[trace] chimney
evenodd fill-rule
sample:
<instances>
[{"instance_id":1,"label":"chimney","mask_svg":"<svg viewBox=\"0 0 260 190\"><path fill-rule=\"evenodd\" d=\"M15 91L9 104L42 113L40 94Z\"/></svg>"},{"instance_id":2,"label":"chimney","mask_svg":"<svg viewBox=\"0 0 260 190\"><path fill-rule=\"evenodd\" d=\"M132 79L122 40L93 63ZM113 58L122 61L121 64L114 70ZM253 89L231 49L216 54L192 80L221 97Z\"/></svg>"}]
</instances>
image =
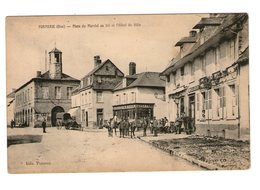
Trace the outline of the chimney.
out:
<instances>
[{"instance_id":1,"label":"chimney","mask_svg":"<svg viewBox=\"0 0 260 190\"><path fill-rule=\"evenodd\" d=\"M12 92L15 92L16 90L16 88L12 88Z\"/></svg>"},{"instance_id":2,"label":"chimney","mask_svg":"<svg viewBox=\"0 0 260 190\"><path fill-rule=\"evenodd\" d=\"M36 77L39 78L41 77L41 71L37 71Z\"/></svg>"},{"instance_id":3,"label":"chimney","mask_svg":"<svg viewBox=\"0 0 260 190\"><path fill-rule=\"evenodd\" d=\"M99 55L95 55L97 56L94 56L94 67L96 67L101 64L102 61L101 60Z\"/></svg>"},{"instance_id":4,"label":"chimney","mask_svg":"<svg viewBox=\"0 0 260 190\"><path fill-rule=\"evenodd\" d=\"M210 12L209 17L212 18L218 17L219 14L217 13L211 13Z\"/></svg>"},{"instance_id":5,"label":"chimney","mask_svg":"<svg viewBox=\"0 0 260 190\"><path fill-rule=\"evenodd\" d=\"M189 37L196 37L197 33L197 31L193 30L192 29L189 33Z\"/></svg>"},{"instance_id":6,"label":"chimney","mask_svg":"<svg viewBox=\"0 0 260 190\"><path fill-rule=\"evenodd\" d=\"M130 62L129 65L129 75L133 75L136 74L136 63L132 62Z\"/></svg>"}]
</instances>

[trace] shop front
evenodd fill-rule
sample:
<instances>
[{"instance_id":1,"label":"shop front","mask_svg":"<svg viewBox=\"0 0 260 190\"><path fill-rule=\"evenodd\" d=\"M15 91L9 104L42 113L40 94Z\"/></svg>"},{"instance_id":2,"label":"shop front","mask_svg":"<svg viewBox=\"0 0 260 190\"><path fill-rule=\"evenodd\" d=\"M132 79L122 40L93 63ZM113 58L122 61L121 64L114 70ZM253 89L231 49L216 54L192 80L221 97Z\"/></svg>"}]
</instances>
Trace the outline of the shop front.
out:
<instances>
[{"instance_id":1,"label":"shop front","mask_svg":"<svg viewBox=\"0 0 260 190\"><path fill-rule=\"evenodd\" d=\"M154 115L154 104L152 103L148 104L140 103L133 103L135 104L131 104L119 105L113 106L113 114L117 116L117 117L123 119L121 118L139 119L144 118L142 117L147 117L152 118Z\"/></svg>"}]
</instances>

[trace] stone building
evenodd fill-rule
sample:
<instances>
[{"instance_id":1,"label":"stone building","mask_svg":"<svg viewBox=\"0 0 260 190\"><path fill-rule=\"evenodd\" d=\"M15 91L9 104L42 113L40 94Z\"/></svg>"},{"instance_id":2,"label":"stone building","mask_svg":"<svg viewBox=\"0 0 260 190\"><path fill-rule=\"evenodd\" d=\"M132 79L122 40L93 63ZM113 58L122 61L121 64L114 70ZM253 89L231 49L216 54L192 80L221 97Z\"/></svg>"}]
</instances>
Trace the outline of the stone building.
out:
<instances>
[{"instance_id":1,"label":"stone building","mask_svg":"<svg viewBox=\"0 0 260 190\"><path fill-rule=\"evenodd\" d=\"M200 22L196 24L188 37L185 37L176 43L176 47L180 47L180 51L177 57L171 61L171 64L160 74L167 77L166 86L166 98L168 105L168 116L173 122L182 113L191 116L195 122L198 134L213 136L221 136L227 138L248 138L249 134L249 66L248 62L249 58L248 29L248 18L247 14L210 14L209 18L202 18Z\"/></svg>"},{"instance_id":2,"label":"stone building","mask_svg":"<svg viewBox=\"0 0 260 190\"><path fill-rule=\"evenodd\" d=\"M11 125L11 121L14 120L14 112L15 96L15 89L12 89L12 92L7 95L7 126L10 126Z\"/></svg>"},{"instance_id":3,"label":"stone building","mask_svg":"<svg viewBox=\"0 0 260 190\"><path fill-rule=\"evenodd\" d=\"M113 89L120 83L124 76L124 73L119 70L110 59L103 62L101 61L100 56L94 56L94 67L92 71L91 71L85 76L81 80L80 87L73 91L72 96L72 108L69 112L76 112L80 109L80 119L82 127L96 127L102 124L104 120L110 119L113 115L112 105Z\"/></svg>"},{"instance_id":4,"label":"stone building","mask_svg":"<svg viewBox=\"0 0 260 190\"><path fill-rule=\"evenodd\" d=\"M132 62L129 65L129 73L118 85L114 90L113 97L113 111L116 116L120 118L141 119L139 118L147 117L151 118L155 116L159 118L165 117L165 109L166 105L165 98L165 81L164 77L160 77L158 72L144 72L136 74L136 64Z\"/></svg>"},{"instance_id":5,"label":"stone building","mask_svg":"<svg viewBox=\"0 0 260 190\"><path fill-rule=\"evenodd\" d=\"M80 81L67 75L62 72L62 52L56 48L49 52L49 70L43 74L38 70L36 76L18 88L15 92L15 101L14 112L15 122L22 124L26 126L39 126L44 117L47 119L47 125L52 126L56 126L56 114L59 112L67 112L71 105L71 94L74 89L80 84Z\"/></svg>"}]
</instances>

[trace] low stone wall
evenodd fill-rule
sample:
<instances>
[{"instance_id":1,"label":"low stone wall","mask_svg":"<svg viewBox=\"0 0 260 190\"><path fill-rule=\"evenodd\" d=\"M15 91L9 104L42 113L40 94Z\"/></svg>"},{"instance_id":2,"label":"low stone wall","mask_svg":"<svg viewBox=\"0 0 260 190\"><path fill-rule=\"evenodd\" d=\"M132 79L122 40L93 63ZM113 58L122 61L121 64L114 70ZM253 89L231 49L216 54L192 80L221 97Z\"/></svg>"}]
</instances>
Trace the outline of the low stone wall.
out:
<instances>
[{"instance_id":1,"label":"low stone wall","mask_svg":"<svg viewBox=\"0 0 260 190\"><path fill-rule=\"evenodd\" d=\"M209 124L211 125L205 124L197 124L196 127L196 134L205 136L216 137L220 137L228 139L238 139L238 135L239 131L238 129L238 125L228 124Z\"/></svg>"}]
</instances>

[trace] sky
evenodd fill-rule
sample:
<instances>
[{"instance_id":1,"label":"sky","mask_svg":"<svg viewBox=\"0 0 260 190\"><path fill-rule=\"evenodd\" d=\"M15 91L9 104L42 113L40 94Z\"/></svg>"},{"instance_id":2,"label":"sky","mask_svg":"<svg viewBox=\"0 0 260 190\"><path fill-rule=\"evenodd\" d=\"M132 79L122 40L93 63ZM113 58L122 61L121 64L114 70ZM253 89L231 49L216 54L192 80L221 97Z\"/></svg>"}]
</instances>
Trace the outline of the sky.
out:
<instances>
[{"instance_id":1,"label":"sky","mask_svg":"<svg viewBox=\"0 0 260 190\"><path fill-rule=\"evenodd\" d=\"M67 16L23 17L8 17L6 21L6 54L7 68L7 93L11 92L13 88L18 88L33 77L36 77L36 71L40 71L45 72L48 68L48 63L46 70L45 57L45 51L49 52L55 47L63 52L63 72L75 78L80 79L94 68L94 55L100 55L102 61L109 59L122 71L128 75L128 64L134 61L137 65L137 73L147 71L152 71L161 72L166 68L172 58L177 55L179 48L174 46L177 41L181 38L188 35L193 26L199 22L202 17L207 17L207 14L180 14L162 15L121 15L99 16Z\"/></svg>"}]
</instances>

